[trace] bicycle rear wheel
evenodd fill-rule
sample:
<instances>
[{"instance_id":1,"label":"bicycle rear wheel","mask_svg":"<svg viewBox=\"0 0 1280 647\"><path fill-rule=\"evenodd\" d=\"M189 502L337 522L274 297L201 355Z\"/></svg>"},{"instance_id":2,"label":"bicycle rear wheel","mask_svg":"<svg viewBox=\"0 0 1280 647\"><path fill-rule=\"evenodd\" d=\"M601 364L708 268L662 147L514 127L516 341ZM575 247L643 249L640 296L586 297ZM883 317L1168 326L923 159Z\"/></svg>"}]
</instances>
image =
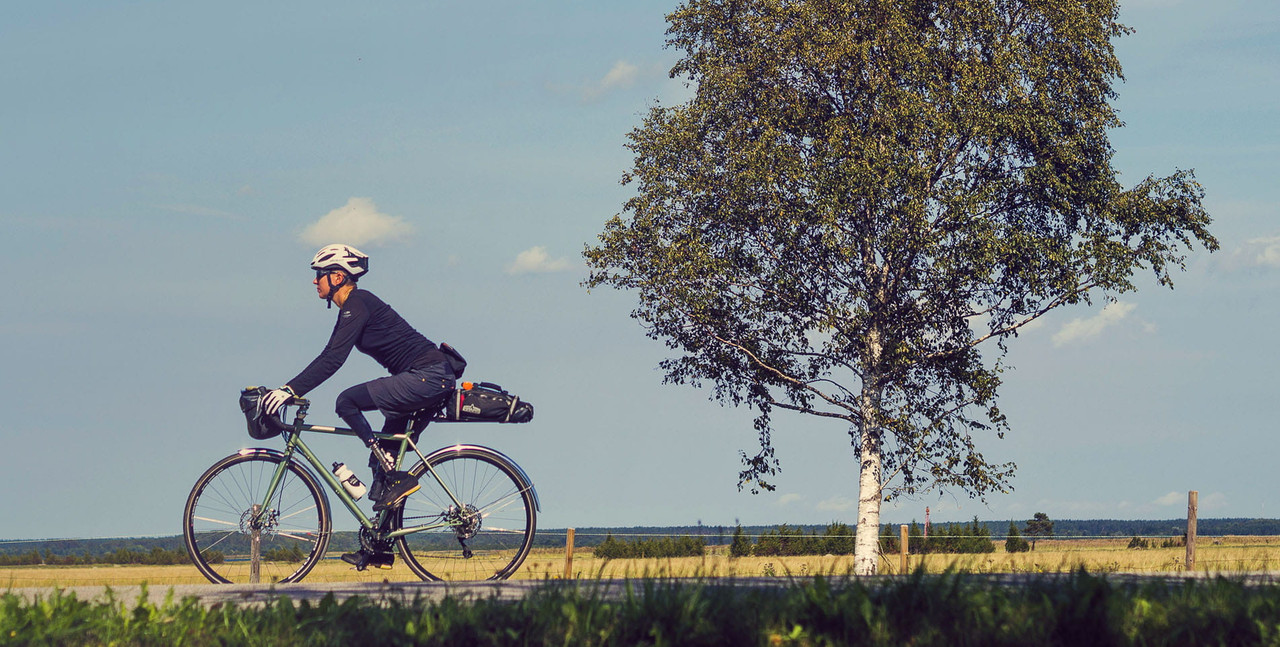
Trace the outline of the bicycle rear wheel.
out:
<instances>
[{"instance_id":1,"label":"bicycle rear wheel","mask_svg":"<svg viewBox=\"0 0 1280 647\"><path fill-rule=\"evenodd\" d=\"M294 462L288 466L264 510L259 510L276 469L283 459L279 454L262 450L246 450L218 461L199 478L188 498L184 511L183 528L186 547L194 565L213 583L292 582L301 580L323 556L330 536L331 520L327 499L313 475Z\"/></svg>"},{"instance_id":2,"label":"bicycle rear wheel","mask_svg":"<svg viewBox=\"0 0 1280 647\"><path fill-rule=\"evenodd\" d=\"M397 540L397 547L406 564L422 579L452 581L505 579L514 574L529 553L536 528L536 499L532 485L520 469L506 457L492 450L475 446L463 446L439 451L427 457L431 470L421 461L409 471L418 477L421 489L409 496L393 518L396 529L444 524L440 527L401 536Z\"/></svg>"}]
</instances>

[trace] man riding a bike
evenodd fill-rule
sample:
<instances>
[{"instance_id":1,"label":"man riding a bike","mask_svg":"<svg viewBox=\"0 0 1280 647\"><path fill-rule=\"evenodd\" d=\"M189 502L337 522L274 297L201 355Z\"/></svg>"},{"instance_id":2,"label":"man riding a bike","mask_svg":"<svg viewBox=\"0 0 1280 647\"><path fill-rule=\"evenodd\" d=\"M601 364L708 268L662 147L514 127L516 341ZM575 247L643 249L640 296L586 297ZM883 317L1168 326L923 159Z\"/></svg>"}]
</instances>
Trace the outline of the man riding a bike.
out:
<instances>
[{"instance_id":1,"label":"man riding a bike","mask_svg":"<svg viewBox=\"0 0 1280 647\"><path fill-rule=\"evenodd\" d=\"M404 434L414 412L440 403L453 391L464 364L453 359L434 343L409 325L396 311L372 293L357 286L359 279L368 272L369 257L348 244L332 244L319 249L311 262L318 297L340 308L331 337L321 354L285 385L266 394L263 400L265 413L272 415L293 397L302 397L333 375L345 362L353 347L375 359L391 375L356 385L341 392L336 401L336 413L359 437L371 451L369 463L374 475L370 496L375 502L374 512L393 507L420 488L416 478L396 469L390 452L396 448L381 446L363 412L378 409L385 417L382 433ZM371 553L363 549L341 557L362 571L368 565L390 569L394 556L390 553Z\"/></svg>"}]
</instances>

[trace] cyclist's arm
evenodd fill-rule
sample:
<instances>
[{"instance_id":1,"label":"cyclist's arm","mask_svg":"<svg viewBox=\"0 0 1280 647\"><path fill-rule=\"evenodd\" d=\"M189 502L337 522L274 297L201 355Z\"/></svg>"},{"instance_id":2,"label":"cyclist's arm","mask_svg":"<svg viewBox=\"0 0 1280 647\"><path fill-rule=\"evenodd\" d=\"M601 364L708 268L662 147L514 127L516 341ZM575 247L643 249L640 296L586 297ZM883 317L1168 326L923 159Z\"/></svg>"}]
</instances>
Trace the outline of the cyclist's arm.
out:
<instances>
[{"instance_id":1,"label":"cyclist's arm","mask_svg":"<svg viewBox=\"0 0 1280 647\"><path fill-rule=\"evenodd\" d=\"M330 339L322 353L287 384L298 396L302 396L318 386L334 374L345 362L369 319L369 311L362 300L349 298L342 308Z\"/></svg>"}]
</instances>

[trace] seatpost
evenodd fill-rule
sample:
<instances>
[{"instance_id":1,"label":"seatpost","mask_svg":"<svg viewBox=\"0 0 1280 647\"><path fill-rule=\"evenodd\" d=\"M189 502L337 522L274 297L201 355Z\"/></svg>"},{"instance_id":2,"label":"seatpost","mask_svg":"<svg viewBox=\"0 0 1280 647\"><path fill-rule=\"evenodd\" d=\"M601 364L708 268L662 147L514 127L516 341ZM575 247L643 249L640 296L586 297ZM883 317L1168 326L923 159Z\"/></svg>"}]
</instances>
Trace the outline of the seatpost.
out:
<instances>
[{"instance_id":1,"label":"seatpost","mask_svg":"<svg viewBox=\"0 0 1280 647\"><path fill-rule=\"evenodd\" d=\"M389 473L395 471L395 459L387 452L383 449L379 443L375 440L370 449L374 456L383 466L385 471Z\"/></svg>"}]
</instances>

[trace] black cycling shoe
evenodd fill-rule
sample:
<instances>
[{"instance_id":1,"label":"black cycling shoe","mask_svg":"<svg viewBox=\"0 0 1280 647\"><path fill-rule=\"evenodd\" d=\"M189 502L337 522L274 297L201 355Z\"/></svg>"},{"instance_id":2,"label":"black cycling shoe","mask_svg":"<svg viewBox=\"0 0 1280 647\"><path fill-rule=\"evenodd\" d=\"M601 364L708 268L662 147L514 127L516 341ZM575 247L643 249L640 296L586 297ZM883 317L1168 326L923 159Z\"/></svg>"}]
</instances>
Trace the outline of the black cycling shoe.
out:
<instances>
[{"instance_id":1,"label":"black cycling shoe","mask_svg":"<svg viewBox=\"0 0 1280 647\"><path fill-rule=\"evenodd\" d=\"M393 507L403 501L406 497L420 489L418 478L402 471L387 473L385 480L384 491L373 507L375 512Z\"/></svg>"},{"instance_id":2,"label":"black cycling shoe","mask_svg":"<svg viewBox=\"0 0 1280 647\"><path fill-rule=\"evenodd\" d=\"M371 553L363 549L361 549L355 552L342 554L341 558L343 561L353 565L359 571L364 571L367 567L371 566L382 569L391 569L394 562L394 554L390 553Z\"/></svg>"}]
</instances>

